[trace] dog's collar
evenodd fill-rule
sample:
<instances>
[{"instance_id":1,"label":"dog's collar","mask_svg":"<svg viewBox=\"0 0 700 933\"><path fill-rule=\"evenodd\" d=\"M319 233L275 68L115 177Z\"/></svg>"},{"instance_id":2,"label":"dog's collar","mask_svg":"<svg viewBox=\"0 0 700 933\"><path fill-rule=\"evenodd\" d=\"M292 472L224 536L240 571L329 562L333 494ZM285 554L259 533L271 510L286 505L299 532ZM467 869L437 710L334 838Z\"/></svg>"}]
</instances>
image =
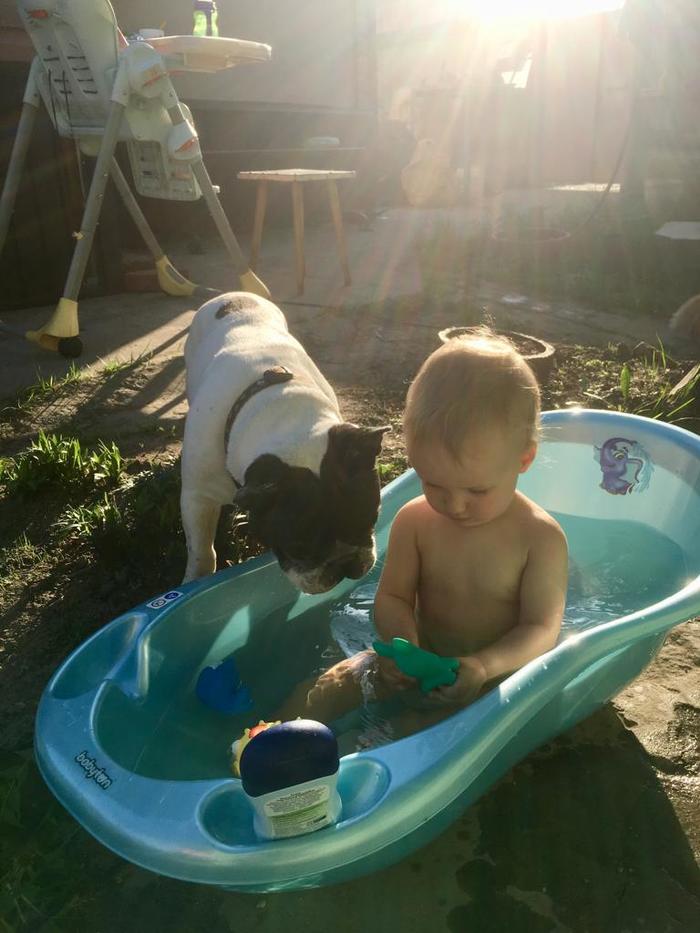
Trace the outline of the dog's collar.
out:
<instances>
[{"instance_id":1,"label":"dog's collar","mask_svg":"<svg viewBox=\"0 0 700 933\"><path fill-rule=\"evenodd\" d=\"M293 374L283 366L276 366L264 371L261 377L247 387L238 397L232 406L226 421L224 435L224 450L228 451L229 438L235 419L247 401L259 392L268 387L286 382L293 378ZM237 487L242 485L233 477Z\"/></svg>"}]
</instances>

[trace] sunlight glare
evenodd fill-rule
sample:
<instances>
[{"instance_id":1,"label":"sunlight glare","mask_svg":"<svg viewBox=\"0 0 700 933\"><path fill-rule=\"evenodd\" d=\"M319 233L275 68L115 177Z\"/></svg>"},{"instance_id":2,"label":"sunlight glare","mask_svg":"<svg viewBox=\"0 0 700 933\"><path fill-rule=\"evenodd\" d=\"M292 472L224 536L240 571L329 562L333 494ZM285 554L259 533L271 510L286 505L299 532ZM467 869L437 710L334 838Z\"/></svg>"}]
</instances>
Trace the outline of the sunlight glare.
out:
<instances>
[{"instance_id":1,"label":"sunlight glare","mask_svg":"<svg viewBox=\"0 0 700 933\"><path fill-rule=\"evenodd\" d=\"M452 5L466 13L470 13L482 19L514 18L521 19L544 19L565 18L595 13L617 10L624 6L625 0L452 0Z\"/></svg>"}]
</instances>

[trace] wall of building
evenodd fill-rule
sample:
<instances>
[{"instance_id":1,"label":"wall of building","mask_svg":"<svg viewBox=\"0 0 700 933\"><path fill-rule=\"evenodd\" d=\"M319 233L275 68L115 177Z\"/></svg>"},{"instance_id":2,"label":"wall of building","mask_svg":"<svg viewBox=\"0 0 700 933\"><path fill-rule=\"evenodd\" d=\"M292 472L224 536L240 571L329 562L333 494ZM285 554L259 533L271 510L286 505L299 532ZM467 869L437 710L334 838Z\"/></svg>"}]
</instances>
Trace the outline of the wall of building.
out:
<instances>
[{"instance_id":1,"label":"wall of building","mask_svg":"<svg viewBox=\"0 0 700 933\"><path fill-rule=\"evenodd\" d=\"M379 111L387 118L416 121L417 104L432 90L440 88L445 99L452 94L453 111L447 111L442 125L456 153L476 155L505 183L576 183L607 180L617 161L628 124L634 78L633 51L629 43L619 35L616 16L606 14L555 21L525 29L518 27L496 31L475 21L433 25L419 29L386 31L377 38ZM524 51L533 53L523 73L508 75L509 59L516 69Z\"/></svg>"},{"instance_id":2,"label":"wall of building","mask_svg":"<svg viewBox=\"0 0 700 933\"><path fill-rule=\"evenodd\" d=\"M338 109L373 109L376 101L373 54L375 0L219 0L219 35L268 43L272 48L272 57L269 63L242 66L214 75L189 76L178 79L178 91L187 99L226 103L253 103L293 107L320 107ZM167 34L189 34L192 30L192 0L150 0L146 8L141 0L113 0L120 26L127 34L148 26L164 29Z\"/></svg>"}]
</instances>

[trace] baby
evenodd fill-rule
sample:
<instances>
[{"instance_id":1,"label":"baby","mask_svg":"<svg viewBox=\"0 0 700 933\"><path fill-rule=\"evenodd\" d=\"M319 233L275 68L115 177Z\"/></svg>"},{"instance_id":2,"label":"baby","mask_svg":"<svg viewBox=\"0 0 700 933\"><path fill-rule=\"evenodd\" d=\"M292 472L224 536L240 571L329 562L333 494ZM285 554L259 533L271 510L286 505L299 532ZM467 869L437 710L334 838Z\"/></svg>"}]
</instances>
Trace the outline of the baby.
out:
<instances>
[{"instance_id":1,"label":"baby","mask_svg":"<svg viewBox=\"0 0 700 933\"><path fill-rule=\"evenodd\" d=\"M439 655L459 658L456 682L421 695L416 682L402 674L393 661L367 650L338 664L313 681L300 684L278 715L284 719L299 715L328 723L368 700L398 696L417 713L410 731L431 724L474 700L488 686L553 647L560 631L567 585L567 543L561 527L547 512L516 490L517 477L531 466L537 450L540 399L537 381L528 365L507 340L484 328L448 342L426 360L409 389L404 417L407 454L422 483L423 494L404 505L394 520L374 607L374 626L384 642L398 635Z\"/></svg>"}]
</instances>

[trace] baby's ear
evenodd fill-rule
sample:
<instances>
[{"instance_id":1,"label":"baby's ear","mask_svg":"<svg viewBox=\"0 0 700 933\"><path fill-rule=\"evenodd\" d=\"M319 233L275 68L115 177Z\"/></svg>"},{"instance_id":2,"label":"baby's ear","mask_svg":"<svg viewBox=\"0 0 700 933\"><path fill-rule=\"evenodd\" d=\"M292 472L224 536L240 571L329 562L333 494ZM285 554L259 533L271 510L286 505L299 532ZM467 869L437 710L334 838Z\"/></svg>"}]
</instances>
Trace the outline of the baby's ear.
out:
<instances>
[{"instance_id":1,"label":"baby's ear","mask_svg":"<svg viewBox=\"0 0 700 933\"><path fill-rule=\"evenodd\" d=\"M525 449L521 456L519 472L523 473L527 471L531 465L536 455L537 449L537 444L535 443Z\"/></svg>"}]
</instances>

